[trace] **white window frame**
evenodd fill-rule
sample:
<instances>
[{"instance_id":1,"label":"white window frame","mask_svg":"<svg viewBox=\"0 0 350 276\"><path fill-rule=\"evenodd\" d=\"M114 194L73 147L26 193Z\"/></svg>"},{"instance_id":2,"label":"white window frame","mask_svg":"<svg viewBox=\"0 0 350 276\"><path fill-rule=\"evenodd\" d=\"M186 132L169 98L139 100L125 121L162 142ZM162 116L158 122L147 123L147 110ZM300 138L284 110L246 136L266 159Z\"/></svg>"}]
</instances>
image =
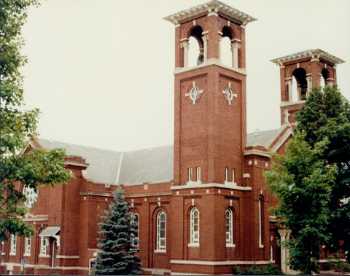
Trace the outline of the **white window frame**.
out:
<instances>
[{"instance_id":1,"label":"white window frame","mask_svg":"<svg viewBox=\"0 0 350 276\"><path fill-rule=\"evenodd\" d=\"M264 248L263 239L263 216L262 218L263 198L261 197L259 197L258 204L258 238L259 248Z\"/></svg>"},{"instance_id":2,"label":"white window frame","mask_svg":"<svg viewBox=\"0 0 350 276\"><path fill-rule=\"evenodd\" d=\"M40 248L39 257L48 257L48 247L49 241L47 237L40 237Z\"/></svg>"},{"instance_id":3,"label":"white window frame","mask_svg":"<svg viewBox=\"0 0 350 276\"><path fill-rule=\"evenodd\" d=\"M5 242L3 241L0 243L1 255L5 255L6 254L5 251Z\"/></svg>"},{"instance_id":4,"label":"white window frame","mask_svg":"<svg viewBox=\"0 0 350 276\"><path fill-rule=\"evenodd\" d=\"M24 256L30 256L31 254L31 241L32 243L31 237L25 237L24 240Z\"/></svg>"},{"instance_id":5,"label":"white window frame","mask_svg":"<svg viewBox=\"0 0 350 276\"><path fill-rule=\"evenodd\" d=\"M225 212L225 231L226 247L235 247L233 223L234 223L234 218L232 209L228 208Z\"/></svg>"},{"instance_id":6,"label":"white window frame","mask_svg":"<svg viewBox=\"0 0 350 276\"><path fill-rule=\"evenodd\" d=\"M199 247L200 243L200 214L199 210L195 207L193 207L190 211L190 243L187 245L190 247Z\"/></svg>"},{"instance_id":7,"label":"white window frame","mask_svg":"<svg viewBox=\"0 0 350 276\"><path fill-rule=\"evenodd\" d=\"M12 234L11 233L10 240L10 250L9 255L14 256L15 256L17 252L16 253L17 249L17 239L16 235Z\"/></svg>"},{"instance_id":8,"label":"white window frame","mask_svg":"<svg viewBox=\"0 0 350 276\"><path fill-rule=\"evenodd\" d=\"M166 229L167 217L165 211L161 211L157 214L156 225L157 226L156 233L156 252L166 252ZM161 228L163 224L164 228L164 229ZM160 234L163 233L163 235Z\"/></svg>"},{"instance_id":9,"label":"white window frame","mask_svg":"<svg viewBox=\"0 0 350 276\"><path fill-rule=\"evenodd\" d=\"M96 258L90 258L89 261L89 272L93 272L91 271L96 268ZM95 263L95 265L93 268L92 263Z\"/></svg>"},{"instance_id":10,"label":"white window frame","mask_svg":"<svg viewBox=\"0 0 350 276\"><path fill-rule=\"evenodd\" d=\"M193 168L188 168L187 171L187 179L188 177L187 182L188 183L192 183L193 175Z\"/></svg>"},{"instance_id":11,"label":"white window frame","mask_svg":"<svg viewBox=\"0 0 350 276\"><path fill-rule=\"evenodd\" d=\"M138 213L134 212L135 213L132 213L131 219L132 219L134 223L136 221L137 234L131 238L131 244L134 248L138 249L139 247L139 221L140 217Z\"/></svg>"},{"instance_id":12,"label":"white window frame","mask_svg":"<svg viewBox=\"0 0 350 276\"><path fill-rule=\"evenodd\" d=\"M235 169L230 169L229 167L225 167L225 184L236 184L235 179ZM231 181L230 179L231 177Z\"/></svg>"},{"instance_id":13,"label":"white window frame","mask_svg":"<svg viewBox=\"0 0 350 276\"><path fill-rule=\"evenodd\" d=\"M201 167L197 167L196 169L197 179L197 183L200 184L201 182L201 176L202 178L201 173Z\"/></svg>"}]
</instances>

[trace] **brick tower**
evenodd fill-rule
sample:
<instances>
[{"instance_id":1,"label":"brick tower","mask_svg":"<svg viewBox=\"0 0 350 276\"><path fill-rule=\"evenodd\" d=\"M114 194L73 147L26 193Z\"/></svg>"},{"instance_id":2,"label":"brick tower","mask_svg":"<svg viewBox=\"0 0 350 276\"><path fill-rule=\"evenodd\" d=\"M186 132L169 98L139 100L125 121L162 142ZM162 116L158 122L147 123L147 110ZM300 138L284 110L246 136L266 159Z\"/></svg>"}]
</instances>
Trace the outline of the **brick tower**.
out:
<instances>
[{"instance_id":1,"label":"brick tower","mask_svg":"<svg viewBox=\"0 0 350 276\"><path fill-rule=\"evenodd\" d=\"M204 4L182 11L164 18L175 25L175 58L174 119L174 181L171 189L173 196L171 203L171 242L170 265L173 272L227 273L231 271L234 260L246 259L250 253L243 247L243 243L237 244L237 240L241 241L251 239L253 230L245 228L250 223L240 210L246 207L251 188L243 185L244 150L246 142L246 99L245 46L245 26L255 18L218 1L214 0ZM240 221L241 225L230 232L226 229L229 216L236 221Z\"/></svg>"},{"instance_id":2,"label":"brick tower","mask_svg":"<svg viewBox=\"0 0 350 276\"><path fill-rule=\"evenodd\" d=\"M344 61L320 49L313 49L274 59L272 62L280 66L281 96L281 124L294 124L296 119L295 116L297 111L301 109L308 94L313 88L317 88L326 85L332 85L336 84L336 65L344 62Z\"/></svg>"},{"instance_id":3,"label":"brick tower","mask_svg":"<svg viewBox=\"0 0 350 276\"><path fill-rule=\"evenodd\" d=\"M246 125L246 86L245 63L245 25L255 19L250 16L218 1L211 2L165 17L176 25L175 47L176 51L175 88L175 126L174 149L174 185L183 185L190 182L207 183L223 183L229 181L240 183L242 171L242 152L245 145ZM223 38L229 41L231 64L227 66L223 65L220 50L220 45ZM191 42L197 44L198 52L194 66L189 65Z\"/></svg>"}]
</instances>

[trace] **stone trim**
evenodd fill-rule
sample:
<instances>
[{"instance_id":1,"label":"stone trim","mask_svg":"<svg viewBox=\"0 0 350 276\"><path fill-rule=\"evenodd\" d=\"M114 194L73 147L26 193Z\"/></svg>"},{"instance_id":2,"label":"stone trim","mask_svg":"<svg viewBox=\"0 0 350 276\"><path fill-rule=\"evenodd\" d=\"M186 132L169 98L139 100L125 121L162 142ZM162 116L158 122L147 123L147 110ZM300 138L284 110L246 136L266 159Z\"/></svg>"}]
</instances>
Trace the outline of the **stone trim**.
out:
<instances>
[{"instance_id":1,"label":"stone trim","mask_svg":"<svg viewBox=\"0 0 350 276\"><path fill-rule=\"evenodd\" d=\"M287 140L293 133L293 131L290 127L278 140L280 141L276 143L275 143L271 150L274 152L278 152L277 151Z\"/></svg>"},{"instance_id":2,"label":"stone trim","mask_svg":"<svg viewBox=\"0 0 350 276\"><path fill-rule=\"evenodd\" d=\"M305 100L300 100L302 101L298 101L292 102L291 101L285 102L287 101L281 102L280 107L287 107L297 105L306 103L305 102Z\"/></svg>"},{"instance_id":3,"label":"stone trim","mask_svg":"<svg viewBox=\"0 0 350 276\"><path fill-rule=\"evenodd\" d=\"M44 221L47 221L48 220L48 216L46 215L30 215L30 214L26 216L23 220L26 222Z\"/></svg>"},{"instance_id":4,"label":"stone trim","mask_svg":"<svg viewBox=\"0 0 350 276\"><path fill-rule=\"evenodd\" d=\"M181 190L186 189L205 188L218 188L234 190L247 191L251 191L252 189L251 187L241 186L225 184L217 183L211 183L201 184L193 183L195 184L179 185L171 187L171 190Z\"/></svg>"},{"instance_id":5,"label":"stone trim","mask_svg":"<svg viewBox=\"0 0 350 276\"><path fill-rule=\"evenodd\" d=\"M289 55L278 58L272 60L270 61L278 65L283 64L290 61L294 61L305 58L309 58L313 59L310 61L318 61L320 57L327 61L334 64L340 64L345 62L345 61L327 52L320 49L311 49Z\"/></svg>"},{"instance_id":6,"label":"stone trim","mask_svg":"<svg viewBox=\"0 0 350 276\"><path fill-rule=\"evenodd\" d=\"M235 68L227 66L222 64L219 59L215 58L211 58L209 59L197 66L187 67L179 67L175 68L174 74L176 75L177 74L187 72L193 70L202 68L208 66L212 65L216 65L223 68L240 74L245 76L246 74L246 70L243 68Z\"/></svg>"},{"instance_id":7,"label":"stone trim","mask_svg":"<svg viewBox=\"0 0 350 276\"><path fill-rule=\"evenodd\" d=\"M79 163L80 162L68 161L64 161L64 165L77 166L75 167L87 168L88 166L87 164Z\"/></svg>"},{"instance_id":8,"label":"stone trim","mask_svg":"<svg viewBox=\"0 0 350 276\"><path fill-rule=\"evenodd\" d=\"M89 269L88 267L74 266L57 266L51 267L53 266L38 264L40 265L32 264L25 264L24 268L25 267L41 269L51 269L70 270L84 270L89 271ZM0 264L2 265L15 267L23 267L23 265L19 263L4 262Z\"/></svg>"},{"instance_id":9,"label":"stone trim","mask_svg":"<svg viewBox=\"0 0 350 276\"><path fill-rule=\"evenodd\" d=\"M244 152L244 156L255 155L256 155L264 157L271 158L271 153L261 150L253 149L251 150L247 150Z\"/></svg>"},{"instance_id":10,"label":"stone trim","mask_svg":"<svg viewBox=\"0 0 350 276\"><path fill-rule=\"evenodd\" d=\"M212 0L208 2L200 5L195 6L191 8L180 11L174 14L168 16L164 18L166 20L176 25L185 21L189 20L194 17L204 14L208 14L208 16L215 15L221 13L227 16L234 21L238 22L244 25L257 20L255 18L247 14L232 7L217 0Z\"/></svg>"},{"instance_id":11,"label":"stone trim","mask_svg":"<svg viewBox=\"0 0 350 276\"><path fill-rule=\"evenodd\" d=\"M212 261L192 260L185 260L177 259L173 259L169 261L172 264L178 264L189 265L189 264L196 265L208 265L215 266L234 265L260 265L269 264L273 263L269 260L267 261L245 261L241 260L229 261Z\"/></svg>"},{"instance_id":12,"label":"stone trim","mask_svg":"<svg viewBox=\"0 0 350 276\"><path fill-rule=\"evenodd\" d=\"M75 256L76 255L71 256L65 255L57 255L56 258L59 259L78 259L81 257L77 255Z\"/></svg>"}]
</instances>

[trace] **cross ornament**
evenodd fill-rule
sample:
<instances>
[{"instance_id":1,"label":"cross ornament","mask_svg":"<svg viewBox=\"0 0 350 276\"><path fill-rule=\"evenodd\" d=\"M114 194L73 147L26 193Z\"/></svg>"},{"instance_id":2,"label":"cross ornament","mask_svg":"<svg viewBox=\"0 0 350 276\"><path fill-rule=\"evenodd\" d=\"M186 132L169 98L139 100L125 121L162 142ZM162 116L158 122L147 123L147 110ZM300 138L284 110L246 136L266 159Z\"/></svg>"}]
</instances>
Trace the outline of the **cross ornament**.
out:
<instances>
[{"instance_id":1,"label":"cross ornament","mask_svg":"<svg viewBox=\"0 0 350 276\"><path fill-rule=\"evenodd\" d=\"M192 85L192 87L189 92L185 94L185 96L190 98L192 102L192 104L196 104L196 102L199 98L200 96L203 92L203 90L201 90L197 87L195 82L193 82Z\"/></svg>"},{"instance_id":2,"label":"cross ornament","mask_svg":"<svg viewBox=\"0 0 350 276\"><path fill-rule=\"evenodd\" d=\"M228 85L222 92L223 93L225 97L228 102L229 105L232 105L233 99L238 97L239 96L235 93L233 91L231 87L231 82L229 82Z\"/></svg>"}]
</instances>

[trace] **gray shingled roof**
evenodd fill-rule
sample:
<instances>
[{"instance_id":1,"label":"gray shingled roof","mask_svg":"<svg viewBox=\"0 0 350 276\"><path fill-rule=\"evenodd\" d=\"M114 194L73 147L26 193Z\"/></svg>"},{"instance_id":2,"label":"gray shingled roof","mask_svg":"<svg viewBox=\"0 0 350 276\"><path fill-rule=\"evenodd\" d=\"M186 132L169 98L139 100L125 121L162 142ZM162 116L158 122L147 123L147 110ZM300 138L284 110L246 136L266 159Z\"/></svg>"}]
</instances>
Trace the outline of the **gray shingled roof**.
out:
<instances>
[{"instance_id":1,"label":"gray shingled roof","mask_svg":"<svg viewBox=\"0 0 350 276\"><path fill-rule=\"evenodd\" d=\"M120 152L89 147L65 143L43 139L38 139L39 144L44 148L49 149L61 148L65 149L67 155L78 156L82 157L89 165L85 173L85 177L92 182L107 184L140 184L145 182L154 183L164 181L171 181L173 178L173 147L169 146L157 147L149 149L126 152Z\"/></svg>"},{"instance_id":2,"label":"gray shingled roof","mask_svg":"<svg viewBox=\"0 0 350 276\"><path fill-rule=\"evenodd\" d=\"M48 149L61 148L65 149L67 155L78 156L84 158L89 165L85 173L85 177L92 182L115 185L120 184L131 185L135 184L164 182L173 180L173 146L165 146L126 152L121 152L65 143L43 139L39 139L38 142L44 148ZM274 129L276 130L259 131L248 134L247 139L247 146L259 146L269 147L280 131L280 129Z\"/></svg>"},{"instance_id":3,"label":"gray shingled roof","mask_svg":"<svg viewBox=\"0 0 350 276\"><path fill-rule=\"evenodd\" d=\"M263 146L266 148L268 148L281 130L282 129L275 129L273 130L258 131L248 134L247 137L247 147L256 146Z\"/></svg>"},{"instance_id":4,"label":"gray shingled roof","mask_svg":"<svg viewBox=\"0 0 350 276\"><path fill-rule=\"evenodd\" d=\"M94 148L84 146L65 143L43 139L39 139L38 141L40 145L44 148L49 149L61 148L65 149L67 155L78 156L84 158L89 165L84 176L88 179L94 182L102 183L107 184L116 184L117 178L118 169L122 153L114 151Z\"/></svg>"},{"instance_id":5,"label":"gray shingled roof","mask_svg":"<svg viewBox=\"0 0 350 276\"><path fill-rule=\"evenodd\" d=\"M173 179L173 146L162 146L164 147L159 147L135 151L127 152L124 153L120 171L119 183L128 184L136 184L146 182L153 182L169 181Z\"/></svg>"}]
</instances>

